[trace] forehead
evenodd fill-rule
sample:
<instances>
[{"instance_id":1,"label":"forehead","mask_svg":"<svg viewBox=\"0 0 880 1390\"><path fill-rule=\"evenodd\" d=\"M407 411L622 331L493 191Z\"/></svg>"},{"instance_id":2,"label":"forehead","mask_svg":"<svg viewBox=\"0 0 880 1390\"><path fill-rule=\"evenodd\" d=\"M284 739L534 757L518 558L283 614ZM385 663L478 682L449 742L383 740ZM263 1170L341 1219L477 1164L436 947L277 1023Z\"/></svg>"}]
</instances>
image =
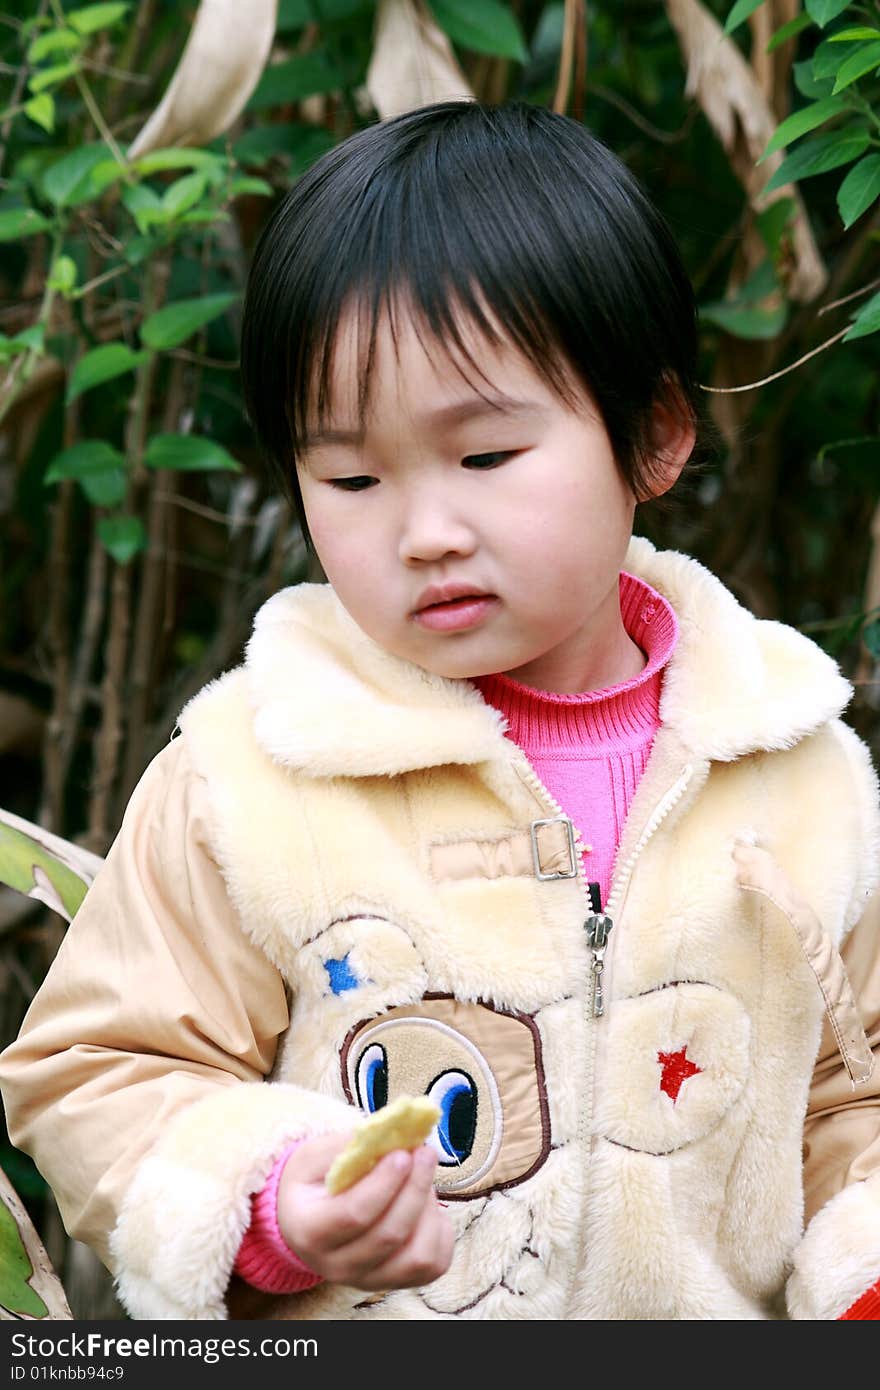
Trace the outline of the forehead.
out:
<instances>
[{"instance_id":1,"label":"forehead","mask_svg":"<svg viewBox=\"0 0 880 1390\"><path fill-rule=\"evenodd\" d=\"M379 398L406 410L432 404L484 401L503 409L507 400L514 397L545 406L557 398L544 377L487 311L483 325L459 311L454 315L450 334L432 329L423 314L414 310L406 300L398 300L374 314L362 304L344 307L321 364L325 382L324 403L319 422L338 421L363 422Z\"/></svg>"}]
</instances>

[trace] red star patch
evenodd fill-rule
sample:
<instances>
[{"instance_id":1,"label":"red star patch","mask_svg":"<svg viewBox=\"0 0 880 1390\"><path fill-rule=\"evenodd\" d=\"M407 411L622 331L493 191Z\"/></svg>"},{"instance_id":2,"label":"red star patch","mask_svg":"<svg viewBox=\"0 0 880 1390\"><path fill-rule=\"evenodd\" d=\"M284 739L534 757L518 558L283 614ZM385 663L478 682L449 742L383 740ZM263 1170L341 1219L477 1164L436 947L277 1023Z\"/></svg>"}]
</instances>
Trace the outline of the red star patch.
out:
<instances>
[{"instance_id":1,"label":"red star patch","mask_svg":"<svg viewBox=\"0 0 880 1390\"><path fill-rule=\"evenodd\" d=\"M662 1071L659 1088L669 1095L674 1105L678 1097L682 1085L687 1078L701 1072L701 1068L692 1063L686 1056L686 1045L676 1052L657 1052L658 1060L662 1066Z\"/></svg>"}]
</instances>

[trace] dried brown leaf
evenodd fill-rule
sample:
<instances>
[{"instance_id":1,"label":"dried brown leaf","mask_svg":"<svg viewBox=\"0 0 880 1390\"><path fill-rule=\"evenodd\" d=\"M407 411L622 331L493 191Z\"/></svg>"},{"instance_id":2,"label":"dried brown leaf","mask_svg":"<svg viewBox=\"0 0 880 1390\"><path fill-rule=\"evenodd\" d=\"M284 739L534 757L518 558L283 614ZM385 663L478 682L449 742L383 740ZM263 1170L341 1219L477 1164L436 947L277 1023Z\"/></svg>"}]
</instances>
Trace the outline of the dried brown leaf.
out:
<instances>
[{"instance_id":1,"label":"dried brown leaf","mask_svg":"<svg viewBox=\"0 0 880 1390\"><path fill-rule=\"evenodd\" d=\"M162 147L203 145L227 129L239 115L263 72L275 35L278 0L201 0L185 49L160 104L135 139L127 153L130 160Z\"/></svg>"},{"instance_id":2,"label":"dried brown leaf","mask_svg":"<svg viewBox=\"0 0 880 1390\"><path fill-rule=\"evenodd\" d=\"M822 292L829 276L820 256L798 188L791 183L766 195L763 190L784 156L780 151L758 166L757 162L778 123L756 75L733 39L725 35L721 25L698 0L665 0L669 19L676 31L687 67L686 94L696 98L730 158L731 165L756 213L783 197L793 198L796 207L791 226L793 258L786 276L786 289L793 301L810 302Z\"/></svg>"},{"instance_id":3,"label":"dried brown leaf","mask_svg":"<svg viewBox=\"0 0 880 1390\"><path fill-rule=\"evenodd\" d=\"M366 78L366 86L373 106L381 119L386 119L437 101L457 99L473 99L474 94L457 61L449 41L420 0L380 0L376 16L374 47Z\"/></svg>"}]
</instances>

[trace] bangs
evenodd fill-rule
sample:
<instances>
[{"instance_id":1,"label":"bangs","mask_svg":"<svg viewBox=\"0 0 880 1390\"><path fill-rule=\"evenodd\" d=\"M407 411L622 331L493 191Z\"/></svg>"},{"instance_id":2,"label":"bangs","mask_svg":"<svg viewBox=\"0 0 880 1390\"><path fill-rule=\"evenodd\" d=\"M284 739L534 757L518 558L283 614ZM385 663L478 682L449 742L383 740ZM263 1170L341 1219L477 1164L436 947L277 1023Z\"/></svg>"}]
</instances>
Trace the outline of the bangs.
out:
<instances>
[{"instance_id":1,"label":"bangs","mask_svg":"<svg viewBox=\"0 0 880 1390\"><path fill-rule=\"evenodd\" d=\"M389 277L354 290L330 304L310 347L304 343L290 361L287 420L293 462L304 452L310 436L328 427L334 419L337 406L333 391L335 354L341 326L354 322L356 337L357 383L356 428L363 433L370 409L377 336L382 319L386 317L396 358L400 361L398 326L402 316L411 325L428 360L435 365L439 359L449 363L477 394L488 400L479 382L498 393L498 384L486 375L467 343L465 328L492 347L506 345L515 348L558 395L573 407L578 399L567 368L554 343L544 343L542 351L535 351L536 338L540 342L540 323L530 324L517 304L488 305L470 284L458 299L454 290L428 280L415 285ZM497 327L500 319L513 329L505 335Z\"/></svg>"}]
</instances>

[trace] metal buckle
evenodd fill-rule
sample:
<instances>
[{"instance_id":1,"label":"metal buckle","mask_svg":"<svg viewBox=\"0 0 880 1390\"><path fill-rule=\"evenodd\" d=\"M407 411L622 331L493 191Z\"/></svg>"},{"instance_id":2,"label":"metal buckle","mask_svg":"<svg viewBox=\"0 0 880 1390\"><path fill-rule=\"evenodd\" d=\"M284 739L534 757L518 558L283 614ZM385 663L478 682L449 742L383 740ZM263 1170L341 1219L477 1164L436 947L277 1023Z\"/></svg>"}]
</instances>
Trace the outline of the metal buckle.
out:
<instances>
[{"instance_id":1,"label":"metal buckle","mask_svg":"<svg viewBox=\"0 0 880 1390\"><path fill-rule=\"evenodd\" d=\"M564 816L557 816L552 818L535 820L531 824L530 828L534 871L537 878L542 881L566 879L577 877L578 872L575 845L574 827L570 819ZM540 826L559 824L565 825L567 836L571 868L566 872L543 872L541 868L537 836L537 831Z\"/></svg>"}]
</instances>

